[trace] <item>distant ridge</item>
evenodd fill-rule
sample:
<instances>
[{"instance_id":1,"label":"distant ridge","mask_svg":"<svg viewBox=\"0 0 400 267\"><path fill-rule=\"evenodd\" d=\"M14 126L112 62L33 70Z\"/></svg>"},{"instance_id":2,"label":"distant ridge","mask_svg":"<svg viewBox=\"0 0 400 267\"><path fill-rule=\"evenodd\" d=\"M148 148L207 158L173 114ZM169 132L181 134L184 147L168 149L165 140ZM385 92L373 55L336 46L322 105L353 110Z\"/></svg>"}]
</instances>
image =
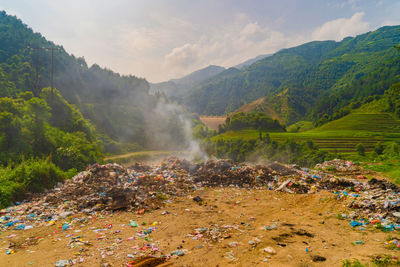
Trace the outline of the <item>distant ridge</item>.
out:
<instances>
[{"instance_id":1,"label":"distant ridge","mask_svg":"<svg viewBox=\"0 0 400 267\"><path fill-rule=\"evenodd\" d=\"M369 96L381 95L395 83L400 82L400 67L398 63L400 58L400 52L393 47L400 43L400 26L387 26L355 37L348 37L339 42L331 41L314 41L298 46L282 50L272 55L259 60L240 70L236 68L236 73L223 76L217 75L202 83L185 96L182 102L193 112L203 115L224 115L233 112L244 105L265 97L268 107L275 111L284 123L288 125L302 120L313 121L319 121L325 114L330 116L352 102L362 101Z\"/></svg>"},{"instance_id":2,"label":"distant ridge","mask_svg":"<svg viewBox=\"0 0 400 267\"><path fill-rule=\"evenodd\" d=\"M264 55L260 55L256 57L249 59L235 66L234 67L238 69L242 69L250 65L251 65L256 62L267 57L271 56L273 54L262 54Z\"/></svg>"},{"instance_id":3,"label":"distant ridge","mask_svg":"<svg viewBox=\"0 0 400 267\"><path fill-rule=\"evenodd\" d=\"M168 81L159 83L150 83L150 93L160 92L170 97L177 97L184 94L189 92L193 88L203 82L220 73L226 69L219 66L211 65L209 66L191 73L181 78L176 79L172 79Z\"/></svg>"}]
</instances>

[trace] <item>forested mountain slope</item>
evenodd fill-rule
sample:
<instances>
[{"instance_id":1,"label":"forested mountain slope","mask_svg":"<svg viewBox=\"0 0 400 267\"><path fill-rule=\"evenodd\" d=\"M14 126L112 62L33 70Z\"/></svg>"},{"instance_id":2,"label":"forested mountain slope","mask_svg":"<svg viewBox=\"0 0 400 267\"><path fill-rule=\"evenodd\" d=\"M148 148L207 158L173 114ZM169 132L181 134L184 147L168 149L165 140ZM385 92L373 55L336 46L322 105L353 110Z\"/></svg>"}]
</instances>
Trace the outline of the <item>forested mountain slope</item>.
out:
<instances>
[{"instance_id":1,"label":"forested mountain slope","mask_svg":"<svg viewBox=\"0 0 400 267\"><path fill-rule=\"evenodd\" d=\"M19 92L32 91L37 97L41 88L50 86L51 74L51 51L41 48L57 48L54 52L54 85L68 102L75 104L85 117L93 123L107 150L111 152L119 152L115 142L135 143L142 148L157 148L174 145L178 142L171 139L156 140L153 138L158 132L163 131L167 137L169 133L180 133L176 126L180 124L175 121L174 116L160 115L159 105L160 101L160 96L149 95L149 83L144 79L133 76L123 76L110 70L94 65L89 67L83 58L78 58L67 53L64 48L45 39L40 33L36 33L15 16L9 16L3 11L0 16L0 97L8 96L13 97L17 96ZM38 63L38 87L36 87L36 63ZM153 123L156 121L169 121L168 125ZM35 48L40 48L37 55Z\"/></svg>"},{"instance_id":2,"label":"forested mountain slope","mask_svg":"<svg viewBox=\"0 0 400 267\"><path fill-rule=\"evenodd\" d=\"M235 110L244 104L254 101L262 97L266 97L265 104L274 110L285 123L289 124L305 118L316 120L320 119L325 113L331 114L350 103L375 94L381 94L393 84L400 81L400 74L397 62L400 54L392 47L400 42L400 26L386 26L375 31L354 37L347 37L340 42L330 41L311 42L295 47L282 50L271 56L256 62L236 74L224 77L216 77L198 87L183 99L183 103L197 113L214 115L226 114Z\"/></svg>"}]
</instances>

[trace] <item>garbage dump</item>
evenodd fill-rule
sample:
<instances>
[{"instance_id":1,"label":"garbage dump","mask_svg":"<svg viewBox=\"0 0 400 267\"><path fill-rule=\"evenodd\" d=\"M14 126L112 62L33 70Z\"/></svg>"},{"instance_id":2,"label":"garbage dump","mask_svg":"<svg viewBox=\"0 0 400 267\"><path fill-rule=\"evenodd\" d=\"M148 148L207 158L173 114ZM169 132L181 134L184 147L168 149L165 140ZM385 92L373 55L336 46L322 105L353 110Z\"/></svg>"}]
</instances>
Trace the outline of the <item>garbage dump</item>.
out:
<instances>
[{"instance_id":1,"label":"garbage dump","mask_svg":"<svg viewBox=\"0 0 400 267\"><path fill-rule=\"evenodd\" d=\"M399 187L384 180L370 180L357 178L360 167L350 161L336 160L328 161L317 165L314 170L291 165L284 165L277 163L266 165L255 165L246 163L236 164L229 160L212 160L199 164L173 157L157 165L136 164L128 168L123 167L117 164L92 165L71 179L42 194L35 194L22 203L0 211L0 224L2 228L19 230L32 228L35 224L47 224L78 213L87 215L122 210L134 211L140 213L162 207L165 203L178 196L183 196L200 188L217 186L262 189L280 191L288 193L309 194L322 190L327 190L336 194L337 198L347 197L352 199L350 207L357 210L348 217L353 220L360 218L370 218L370 220L382 223L390 229L398 229L400 221L400 202ZM353 175L339 176L322 171L328 168L334 168L343 173L346 172ZM362 224L369 223L363 220Z\"/></svg>"}]
</instances>

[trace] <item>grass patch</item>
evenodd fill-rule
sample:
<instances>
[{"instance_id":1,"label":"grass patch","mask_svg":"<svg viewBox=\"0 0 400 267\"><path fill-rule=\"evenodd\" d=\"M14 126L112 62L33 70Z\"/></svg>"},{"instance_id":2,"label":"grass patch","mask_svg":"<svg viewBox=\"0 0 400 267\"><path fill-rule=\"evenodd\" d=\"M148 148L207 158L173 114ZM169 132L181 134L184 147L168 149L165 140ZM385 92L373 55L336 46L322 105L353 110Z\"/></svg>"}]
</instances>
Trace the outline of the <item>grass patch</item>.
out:
<instances>
[{"instance_id":1,"label":"grass patch","mask_svg":"<svg viewBox=\"0 0 400 267\"><path fill-rule=\"evenodd\" d=\"M371 265L368 264L362 264L358 259L348 260L350 259L346 259L342 261L342 267L367 267Z\"/></svg>"},{"instance_id":2,"label":"grass patch","mask_svg":"<svg viewBox=\"0 0 400 267\"><path fill-rule=\"evenodd\" d=\"M400 122L392 117L392 115L384 113L376 114L353 113L337 120L329 122L325 124L320 127L315 129L315 131L325 131L336 130L334 131L347 130L365 131L372 132L392 132L397 133L400 129Z\"/></svg>"},{"instance_id":3,"label":"grass patch","mask_svg":"<svg viewBox=\"0 0 400 267\"><path fill-rule=\"evenodd\" d=\"M333 153L340 153L346 156L356 155L355 148L357 144L362 144L365 148L366 152L371 152L379 141L385 144L391 142L400 142L400 122L392 117L390 114L380 113L382 114L364 114L354 113L337 120L327 123L321 127L305 131L296 132L297 126L295 125L288 127L288 132L267 132L272 140L282 142L289 139L299 142L303 142L309 140L313 141L321 150ZM236 131L228 131L213 137L211 141L216 141L220 139L225 140L241 139L242 140L258 140L261 131L253 129L244 129Z\"/></svg>"},{"instance_id":4,"label":"grass patch","mask_svg":"<svg viewBox=\"0 0 400 267\"><path fill-rule=\"evenodd\" d=\"M363 168L367 169L382 173L385 177L387 177L395 183L400 184L400 161L398 160L386 160L388 161L384 161L376 163L372 163L364 164Z\"/></svg>"}]
</instances>

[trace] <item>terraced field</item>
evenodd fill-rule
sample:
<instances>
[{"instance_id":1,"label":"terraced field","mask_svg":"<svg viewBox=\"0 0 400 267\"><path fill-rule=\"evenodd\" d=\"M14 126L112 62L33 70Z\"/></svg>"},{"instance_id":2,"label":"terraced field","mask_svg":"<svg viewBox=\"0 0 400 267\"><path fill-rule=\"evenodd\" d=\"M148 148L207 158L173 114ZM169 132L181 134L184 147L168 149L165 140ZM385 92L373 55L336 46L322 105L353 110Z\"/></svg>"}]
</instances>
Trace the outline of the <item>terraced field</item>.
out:
<instances>
[{"instance_id":1,"label":"terraced field","mask_svg":"<svg viewBox=\"0 0 400 267\"><path fill-rule=\"evenodd\" d=\"M297 133L286 133L288 132L278 133L274 132L269 134L272 140L279 141L284 141L287 139L292 139L300 142L302 141L311 140L323 150L342 153L350 153L355 151L355 146L360 143L364 145L367 151L371 151L377 142L383 142L396 141L400 142L400 122L392 117L390 114L359 114L350 114L338 120L330 122L318 128L303 132ZM214 139L255 139L259 138L259 130L249 129L234 132L230 131L214 137Z\"/></svg>"},{"instance_id":2,"label":"terraced field","mask_svg":"<svg viewBox=\"0 0 400 267\"><path fill-rule=\"evenodd\" d=\"M396 120L389 114L381 113L383 114L360 114L356 113L354 114L350 114L344 117L334 121L327 123L313 131L348 130L366 131L373 132L400 132L400 124L398 120Z\"/></svg>"}]
</instances>

